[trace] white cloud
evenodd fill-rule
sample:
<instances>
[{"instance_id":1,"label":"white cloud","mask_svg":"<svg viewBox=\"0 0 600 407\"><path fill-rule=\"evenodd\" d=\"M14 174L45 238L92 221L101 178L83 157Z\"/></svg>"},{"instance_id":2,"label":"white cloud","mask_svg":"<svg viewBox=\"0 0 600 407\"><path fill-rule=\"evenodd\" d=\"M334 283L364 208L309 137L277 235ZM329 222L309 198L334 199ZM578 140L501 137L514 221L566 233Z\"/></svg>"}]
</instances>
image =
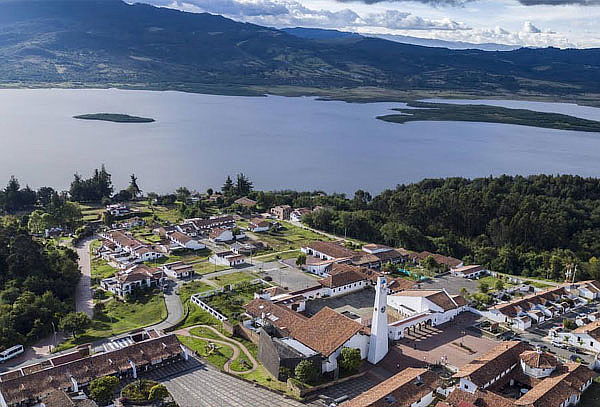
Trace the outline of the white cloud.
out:
<instances>
[{"instance_id":1,"label":"white cloud","mask_svg":"<svg viewBox=\"0 0 600 407\"><path fill-rule=\"evenodd\" d=\"M172 1L164 0L146 0L151 4L198 12L200 11L223 15L238 20L277 27L300 26L327 28L355 29L361 27L413 30L465 30L470 28L464 24L447 18L441 19L427 19L409 13L396 10L388 10L381 12L360 14L348 8L335 11L308 8L296 0L179 0Z\"/></svg>"},{"instance_id":2,"label":"white cloud","mask_svg":"<svg viewBox=\"0 0 600 407\"><path fill-rule=\"evenodd\" d=\"M441 9L435 6L430 14L421 6L418 12L432 15L427 17L403 10L399 4L378 3L372 5L332 2L323 0L143 0L151 4L195 12L206 12L223 15L236 20L280 28L298 26L337 29L365 33L406 35L426 38L477 43L494 43L523 46L542 47L552 46L564 48L582 46L598 43L597 36L587 35L583 38L588 42L574 41L563 34L550 30L542 29L532 23L529 19L538 17L527 13L520 22L511 11L511 20L500 18L492 13L481 16L481 10L477 19L470 18L468 23L460 21L455 17L467 16L470 11L465 9L461 12ZM543 20L545 25L550 23L550 16L542 13L538 16ZM533 7L520 6L516 1L513 6L532 11ZM509 21L512 29L504 26L503 22ZM495 8L484 12L496 11L497 3L493 3ZM549 8L544 5L540 11ZM568 9L576 6L564 6Z\"/></svg>"},{"instance_id":3,"label":"white cloud","mask_svg":"<svg viewBox=\"0 0 600 407\"><path fill-rule=\"evenodd\" d=\"M526 33L530 33L535 34L543 32L540 29L533 25L533 23L529 21L524 22L524 23L522 31Z\"/></svg>"}]
</instances>

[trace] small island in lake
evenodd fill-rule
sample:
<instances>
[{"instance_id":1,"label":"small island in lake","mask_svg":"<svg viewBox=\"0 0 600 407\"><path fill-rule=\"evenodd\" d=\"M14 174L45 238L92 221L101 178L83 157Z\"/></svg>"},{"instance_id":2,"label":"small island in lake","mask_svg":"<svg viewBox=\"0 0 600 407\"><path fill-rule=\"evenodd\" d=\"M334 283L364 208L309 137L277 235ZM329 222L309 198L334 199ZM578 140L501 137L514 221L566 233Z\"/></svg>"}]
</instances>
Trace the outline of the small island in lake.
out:
<instances>
[{"instance_id":1,"label":"small island in lake","mask_svg":"<svg viewBox=\"0 0 600 407\"><path fill-rule=\"evenodd\" d=\"M525 109L515 109L485 105L470 104L466 105L445 103L409 102L406 108L392 109L401 113L379 116L378 119L396 123L405 123L413 121L459 121L496 123L520 125L552 129L581 131L586 132L600 132L600 122L557 113L549 113L533 111Z\"/></svg>"},{"instance_id":2,"label":"small island in lake","mask_svg":"<svg viewBox=\"0 0 600 407\"><path fill-rule=\"evenodd\" d=\"M94 114L86 114L82 115L74 116L75 119L90 120L94 120L107 121L119 123L150 123L155 121L154 119L127 115L127 114L100 113L99 113Z\"/></svg>"}]
</instances>

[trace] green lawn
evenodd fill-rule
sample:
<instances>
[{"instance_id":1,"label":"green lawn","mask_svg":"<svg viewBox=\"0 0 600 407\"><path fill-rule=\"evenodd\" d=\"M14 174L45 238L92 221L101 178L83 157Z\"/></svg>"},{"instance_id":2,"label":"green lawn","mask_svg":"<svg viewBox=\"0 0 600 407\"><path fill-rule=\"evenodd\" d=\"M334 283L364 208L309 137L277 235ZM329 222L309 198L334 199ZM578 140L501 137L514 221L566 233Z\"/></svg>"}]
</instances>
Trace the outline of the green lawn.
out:
<instances>
[{"instance_id":1,"label":"green lawn","mask_svg":"<svg viewBox=\"0 0 600 407\"><path fill-rule=\"evenodd\" d=\"M498 281L502 281L505 287L513 286L514 284L510 283L507 281L496 277L490 276L486 276L477 280L478 284L484 283L488 284L489 287L491 291L496 291L496 285Z\"/></svg>"},{"instance_id":2,"label":"green lawn","mask_svg":"<svg viewBox=\"0 0 600 407\"><path fill-rule=\"evenodd\" d=\"M207 261L203 261L198 263L193 264L193 267L196 274L202 275L225 270L229 268L225 266L215 265Z\"/></svg>"},{"instance_id":3,"label":"green lawn","mask_svg":"<svg viewBox=\"0 0 600 407\"><path fill-rule=\"evenodd\" d=\"M209 280L214 282L220 285L220 286L224 286L234 284L238 284L238 283L251 281L257 279L257 277L249 273L245 272L234 272L231 273L209 279Z\"/></svg>"},{"instance_id":4,"label":"green lawn","mask_svg":"<svg viewBox=\"0 0 600 407\"><path fill-rule=\"evenodd\" d=\"M215 288L205 283L198 280L194 280L181 285L178 289L179 296L183 304L184 303L189 300L192 295L197 293L209 291Z\"/></svg>"},{"instance_id":5,"label":"green lawn","mask_svg":"<svg viewBox=\"0 0 600 407\"><path fill-rule=\"evenodd\" d=\"M173 253L166 257L156 260L155 263L160 264L168 263L178 261L182 261L186 263L191 263L205 261L207 260L211 253L207 248L203 250L194 251L192 250L180 250Z\"/></svg>"},{"instance_id":6,"label":"green lawn","mask_svg":"<svg viewBox=\"0 0 600 407\"><path fill-rule=\"evenodd\" d=\"M296 259L300 253L300 250L293 250L291 251L287 251L283 252L260 255L253 257L254 260L262 262L272 262L277 260Z\"/></svg>"},{"instance_id":7,"label":"green lawn","mask_svg":"<svg viewBox=\"0 0 600 407\"><path fill-rule=\"evenodd\" d=\"M197 353L200 356L205 359L211 364L222 370L227 361L232 357L234 352L231 347L219 344L216 344L216 350L212 352L209 351L207 346L209 342L201 339L178 335L179 340L186 346Z\"/></svg>"},{"instance_id":8,"label":"green lawn","mask_svg":"<svg viewBox=\"0 0 600 407\"><path fill-rule=\"evenodd\" d=\"M290 393L286 383L279 381L272 377L268 371L261 365L254 372L238 375L241 377L266 387L286 393L291 396L293 395Z\"/></svg>"},{"instance_id":9,"label":"green lawn","mask_svg":"<svg viewBox=\"0 0 600 407\"><path fill-rule=\"evenodd\" d=\"M332 240L325 236L296 226L290 223L281 221L281 224L285 227L281 231L255 234L257 238L267 244L272 249L275 251L282 251L298 249L310 242L317 240Z\"/></svg>"},{"instance_id":10,"label":"green lawn","mask_svg":"<svg viewBox=\"0 0 600 407\"><path fill-rule=\"evenodd\" d=\"M162 295L149 293L149 294L137 302L126 303L116 299L112 299L105 303L103 309L96 309L94 317L92 321L92 326L84 333L80 335L75 339L70 339L60 345L57 350L64 350L79 344L91 342L101 339L158 323L167 318L167 311Z\"/></svg>"},{"instance_id":11,"label":"green lawn","mask_svg":"<svg viewBox=\"0 0 600 407\"><path fill-rule=\"evenodd\" d=\"M93 258L91 261L91 275L92 279L102 279L112 277L118 270L111 266L103 259Z\"/></svg>"},{"instance_id":12,"label":"green lawn","mask_svg":"<svg viewBox=\"0 0 600 407\"><path fill-rule=\"evenodd\" d=\"M145 216L146 219L154 217L158 220L163 222L176 223L180 222L183 218L179 213L178 209L176 205L168 206L155 205L149 206L147 201L142 201L131 204L132 209L136 209L139 211L144 212L150 214L150 216Z\"/></svg>"}]
</instances>

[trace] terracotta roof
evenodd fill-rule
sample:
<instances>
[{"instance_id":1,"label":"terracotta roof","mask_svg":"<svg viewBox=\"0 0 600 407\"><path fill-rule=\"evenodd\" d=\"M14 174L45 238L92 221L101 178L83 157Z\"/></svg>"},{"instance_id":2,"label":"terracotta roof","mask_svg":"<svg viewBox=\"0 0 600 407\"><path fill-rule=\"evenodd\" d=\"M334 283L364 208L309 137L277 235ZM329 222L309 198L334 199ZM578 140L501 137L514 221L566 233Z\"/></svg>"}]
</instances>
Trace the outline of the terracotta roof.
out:
<instances>
[{"instance_id":1,"label":"terracotta roof","mask_svg":"<svg viewBox=\"0 0 600 407\"><path fill-rule=\"evenodd\" d=\"M234 201L234 203L249 207L254 206L257 204L257 201L255 201L247 197L243 197Z\"/></svg>"},{"instance_id":2,"label":"terracotta roof","mask_svg":"<svg viewBox=\"0 0 600 407\"><path fill-rule=\"evenodd\" d=\"M222 216L217 218L207 219L189 219L184 223L189 223L193 224L196 229L201 230L205 230L214 228L220 226L229 226L235 223L234 217L230 216Z\"/></svg>"},{"instance_id":3,"label":"terracotta roof","mask_svg":"<svg viewBox=\"0 0 600 407\"><path fill-rule=\"evenodd\" d=\"M210 231L209 236L210 238L214 238L218 237L223 233L227 231L229 229L217 227L215 228L214 228Z\"/></svg>"},{"instance_id":4,"label":"terracotta roof","mask_svg":"<svg viewBox=\"0 0 600 407\"><path fill-rule=\"evenodd\" d=\"M596 376L594 372L579 363L570 363L565 365L560 373L547 378L536 385L533 388L514 403L516 406L539 407L560 407L564 401L573 396L580 396L583 385Z\"/></svg>"},{"instance_id":5,"label":"terracotta roof","mask_svg":"<svg viewBox=\"0 0 600 407\"><path fill-rule=\"evenodd\" d=\"M392 248L391 247L379 244L367 244L363 246L362 245L363 250L371 250L369 251L378 250L392 250Z\"/></svg>"},{"instance_id":6,"label":"terracotta roof","mask_svg":"<svg viewBox=\"0 0 600 407\"><path fill-rule=\"evenodd\" d=\"M345 247L340 244L335 242L315 241L316 242L309 243L306 247L334 258L345 258L354 256L358 253Z\"/></svg>"},{"instance_id":7,"label":"terracotta roof","mask_svg":"<svg viewBox=\"0 0 600 407\"><path fill-rule=\"evenodd\" d=\"M345 316L340 314L328 307L324 307L318 313L292 329L291 336L305 345L327 357L333 353L351 338L358 333L363 330L363 326L355 321Z\"/></svg>"},{"instance_id":8,"label":"terracotta roof","mask_svg":"<svg viewBox=\"0 0 600 407\"><path fill-rule=\"evenodd\" d=\"M445 256L440 254L433 253L426 251L424 251L417 254L417 258L420 260L423 260L430 256L434 258L438 264L446 265L452 268L457 267L463 262L458 259L449 256Z\"/></svg>"},{"instance_id":9,"label":"terracotta roof","mask_svg":"<svg viewBox=\"0 0 600 407\"><path fill-rule=\"evenodd\" d=\"M533 308L537 304L541 304L547 302L548 300L553 301L557 301L562 295L566 295L564 287L558 287L556 288L552 288L546 291L535 293L531 295L516 299L507 303L499 304L496 305L491 308L511 317L516 317L520 308L524 311L528 311Z\"/></svg>"},{"instance_id":10,"label":"terracotta roof","mask_svg":"<svg viewBox=\"0 0 600 407\"><path fill-rule=\"evenodd\" d=\"M414 368L408 368L381 383L359 395L359 396L341 405L341 407L408 407L417 402L427 395L435 391L440 382L439 376L433 372L426 369Z\"/></svg>"},{"instance_id":11,"label":"terracotta roof","mask_svg":"<svg viewBox=\"0 0 600 407\"><path fill-rule=\"evenodd\" d=\"M545 369L554 368L558 365L558 361L552 354L544 352L538 351L527 351L520 354L520 359L528 366L532 368L536 368Z\"/></svg>"},{"instance_id":12,"label":"terracotta roof","mask_svg":"<svg viewBox=\"0 0 600 407\"><path fill-rule=\"evenodd\" d=\"M282 305L275 304L269 301L260 298L253 300L244 306L246 313L255 318L263 318L263 316L273 325L285 332L288 333L300 326L307 318L300 314Z\"/></svg>"},{"instance_id":13,"label":"terracotta roof","mask_svg":"<svg viewBox=\"0 0 600 407\"><path fill-rule=\"evenodd\" d=\"M530 349L529 345L520 341L508 341L499 344L489 352L479 359L476 359L461 368L454 376L459 378L468 377L473 383L479 387L483 386L494 379L502 372L507 370L513 365L518 364L519 355L524 351Z\"/></svg>"},{"instance_id":14,"label":"terracotta roof","mask_svg":"<svg viewBox=\"0 0 600 407\"><path fill-rule=\"evenodd\" d=\"M460 389L456 389L446 398L446 402L452 407L514 407L514 400L505 398L499 395L489 391L476 390L473 394Z\"/></svg>"},{"instance_id":15,"label":"terracotta roof","mask_svg":"<svg viewBox=\"0 0 600 407\"><path fill-rule=\"evenodd\" d=\"M138 368L151 365L155 361L180 355L183 351L180 343L175 335L169 335L133 344L124 348L98 354L58 366L49 368L27 375L21 376L8 380L0 382L0 391L3 395L8 405L26 404L31 401L44 397L57 390L72 387L71 376L80 384L85 384L97 377L112 375L131 369L130 361L134 362Z\"/></svg>"},{"instance_id":16,"label":"terracotta roof","mask_svg":"<svg viewBox=\"0 0 600 407\"><path fill-rule=\"evenodd\" d=\"M270 227L271 225L271 223L261 218L254 218L250 220L249 225L252 227Z\"/></svg>"},{"instance_id":17,"label":"terracotta roof","mask_svg":"<svg viewBox=\"0 0 600 407\"><path fill-rule=\"evenodd\" d=\"M596 319L596 320L586 325L581 326L577 328L572 331L573 333L582 334L587 334L591 336L593 338L597 340L600 340L600 319Z\"/></svg>"},{"instance_id":18,"label":"terracotta roof","mask_svg":"<svg viewBox=\"0 0 600 407\"><path fill-rule=\"evenodd\" d=\"M398 278L387 279L387 283L388 289L390 289L392 293L401 292L399 291L411 289L413 287L417 284L417 282L397 277Z\"/></svg>"},{"instance_id":19,"label":"terracotta roof","mask_svg":"<svg viewBox=\"0 0 600 407\"><path fill-rule=\"evenodd\" d=\"M319 280L320 284L326 287L333 288L341 287L350 284L366 280L365 276L353 270L348 270L334 273L323 279Z\"/></svg>"},{"instance_id":20,"label":"terracotta roof","mask_svg":"<svg viewBox=\"0 0 600 407\"><path fill-rule=\"evenodd\" d=\"M187 235L183 233L178 231L175 231L169 234L170 238L183 244L186 244L192 241L193 239Z\"/></svg>"}]
</instances>

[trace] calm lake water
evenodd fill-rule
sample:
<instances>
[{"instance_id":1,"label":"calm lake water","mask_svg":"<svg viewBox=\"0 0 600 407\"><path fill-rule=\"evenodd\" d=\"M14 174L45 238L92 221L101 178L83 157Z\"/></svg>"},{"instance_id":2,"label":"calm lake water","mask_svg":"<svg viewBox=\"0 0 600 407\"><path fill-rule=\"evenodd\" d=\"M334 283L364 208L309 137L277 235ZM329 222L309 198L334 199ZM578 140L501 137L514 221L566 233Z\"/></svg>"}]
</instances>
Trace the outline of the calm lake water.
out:
<instances>
[{"instance_id":1,"label":"calm lake water","mask_svg":"<svg viewBox=\"0 0 600 407\"><path fill-rule=\"evenodd\" d=\"M521 126L479 123L441 122L386 123L375 119L401 103L350 104L342 102L325 102L307 98L218 96L167 92L106 90L48 90L0 90L0 181L2 185L11 174L33 187L45 185L67 188L75 171L87 176L93 168L105 163L119 189L126 186L129 174L136 173L143 191L168 192L182 185L202 191L209 187L220 187L226 175L244 171L260 189L317 189L350 193L360 188L378 192L388 187L429 177L465 176L472 177L504 174L567 173L600 177L600 134L541 129ZM554 111L600 120L600 109L558 104L529 102L486 101L491 104L543 111ZM157 122L148 124L123 124L72 119L73 115L101 112L122 113L154 118Z\"/></svg>"}]
</instances>

